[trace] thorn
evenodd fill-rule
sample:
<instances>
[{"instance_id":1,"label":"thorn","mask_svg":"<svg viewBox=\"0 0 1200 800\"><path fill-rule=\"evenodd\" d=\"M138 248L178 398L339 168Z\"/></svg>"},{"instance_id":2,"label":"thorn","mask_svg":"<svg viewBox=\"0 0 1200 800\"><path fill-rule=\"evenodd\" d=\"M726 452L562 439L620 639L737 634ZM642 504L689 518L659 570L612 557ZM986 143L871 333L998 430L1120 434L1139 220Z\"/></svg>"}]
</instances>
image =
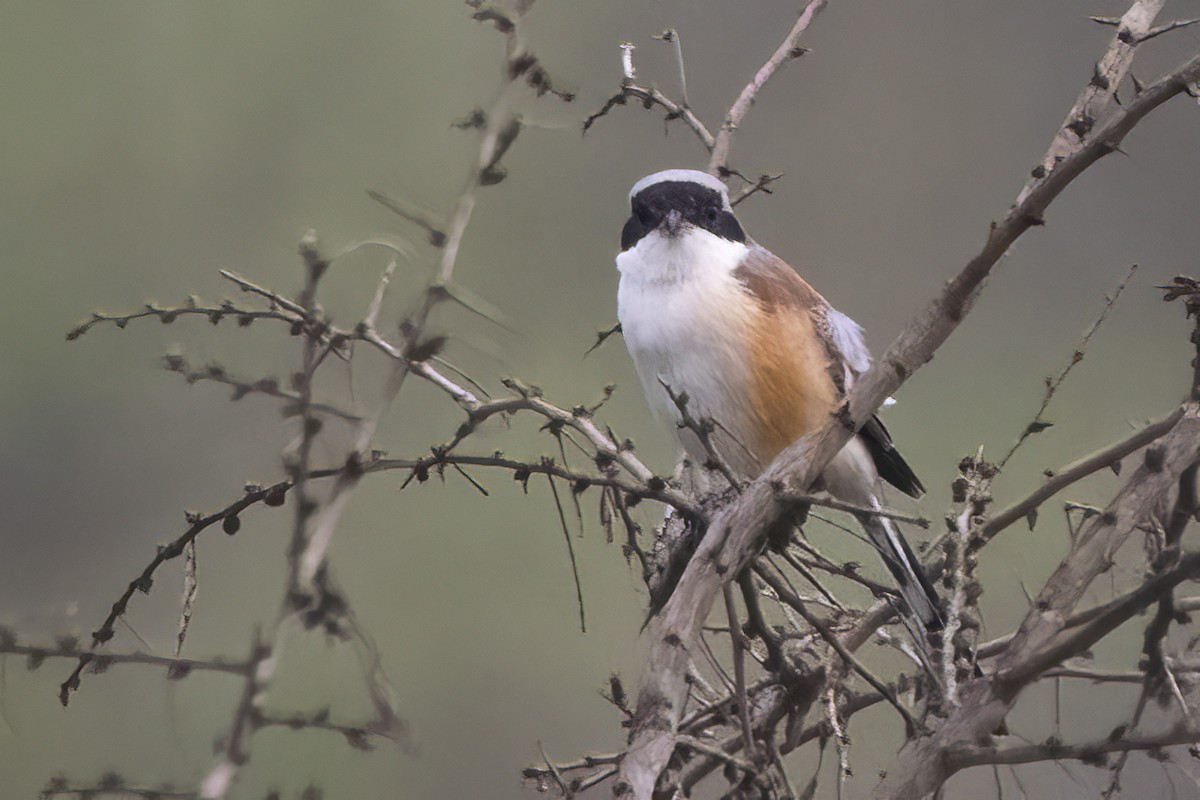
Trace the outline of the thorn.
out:
<instances>
[{"instance_id":1,"label":"thorn","mask_svg":"<svg viewBox=\"0 0 1200 800\"><path fill-rule=\"evenodd\" d=\"M1096 120L1085 114L1073 120L1064 127L1076 134L1080 141L1084 139L1094 126Z\"/></svg>"},{"instance_id":2,"label":"thorn","mask_svg":"<svg viewBox=\"0 0 1200 800\"><path fill-rule=\"evenodd\" d=\"M1175 30L1190 26L1200 22L1200 18L1194 18L1185 20L1177 20L1151 29L1144 34L1137 38L1135 44L1140 44L1146 41Z\"/></svg>"},{"instance_id":3,"label":"thorn","mask_svg":"<svg viewBox=\"0 0 1200 800\"><path fill-rule=\"evenodd\" d=\"M610 328L597 333L597 338L594 344L584 353L584 357L589 355L603 344L608 338L614 334L622 332L622 324L618 322Z\"/></svg>"}]
</instances>

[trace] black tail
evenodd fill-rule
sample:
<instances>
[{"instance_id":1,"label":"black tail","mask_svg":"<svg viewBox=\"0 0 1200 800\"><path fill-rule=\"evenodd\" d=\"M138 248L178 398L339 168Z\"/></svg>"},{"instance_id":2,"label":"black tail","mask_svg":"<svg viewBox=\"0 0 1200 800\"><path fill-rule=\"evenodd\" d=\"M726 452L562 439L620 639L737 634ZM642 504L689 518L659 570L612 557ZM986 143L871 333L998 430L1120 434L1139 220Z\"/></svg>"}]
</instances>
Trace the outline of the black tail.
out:
<instances>
[{"instance_id":1,"label":"black tail","mask_svg":"<svg viewBox=\"0 0 1200 800\"><path fill-rule=\"evenodd\" d=\"M915 555L895 525L888 519L878 516L865 514L858 516L861 524L895 579L899 592L912 616L921 626L926 633L942 630L943 622L939 608L940 598Z\"/></svg>"},{"instance_id":2,"label":"black tail","mask_svg":"<svg viewBox=\"0 0 1200 800\"><path fill-rule=\"evenodd\" d=\"M911 497L917 498L924 494L925 488L914 472L894 446L889 433L877 416L870 419L858 432L859 437L867 447L880 477Z\"/></svg>"}]
</instances>

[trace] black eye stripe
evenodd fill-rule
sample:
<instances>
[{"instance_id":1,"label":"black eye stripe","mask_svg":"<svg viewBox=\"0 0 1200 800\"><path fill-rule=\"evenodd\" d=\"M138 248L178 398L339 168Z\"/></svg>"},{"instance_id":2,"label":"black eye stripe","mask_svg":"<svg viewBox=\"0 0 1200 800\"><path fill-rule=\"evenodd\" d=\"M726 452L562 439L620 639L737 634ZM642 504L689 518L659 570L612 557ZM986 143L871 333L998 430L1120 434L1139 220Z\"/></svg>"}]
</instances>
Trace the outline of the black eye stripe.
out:
<instances>
[{"instance_id":1,"label":"black eye stripe","mask_svg":"<svg viewBox=\"0 0 1200 800\"><path fill-rule=\"evenodd\" d=\"M646 187L632 200L635 208L640 206L658 210L677 209L681 211L695 210L710 206L723 207L723 199L721 194L712 188L688 181L665 181Z\"/></svg>"},{"instance_id":2,"label":"black eye stripe","mask_svg":"<svg viewBox=\"0 0 1200 800\"><path fill-rule=\"evenodd\" d=\"M627 221L623 228L621 238L621 247L622 253L633 247L654 228L646 225L634 214Z\"/></svg>"},{"instance_id":3,"label":"black eye stripe","mask_svg":"<svg viewBox=\"0 0 1200 800\"><path fill-rule=\"evenodd\" d=\"M716 189L690 181L663 181L646 187L631 200L631 215L622 232L622 250L628 250L657 228L670 211L678 211L686 223L731 241L746 242L745 234L732 212L726 210L724 198Z\"/></svg>"},{"instance_id":4,"label":"black eye stripe","mask_svg":"<svg viewBox=\"0 0 1200 800\"><path fill-rule=\"evenodd\" d=\"M746 238L745 234L737 220L731 212L722 209L704 219L702 223L696 225L719 237L736 242L745 242Z\"/></svg>"}]
</instances>

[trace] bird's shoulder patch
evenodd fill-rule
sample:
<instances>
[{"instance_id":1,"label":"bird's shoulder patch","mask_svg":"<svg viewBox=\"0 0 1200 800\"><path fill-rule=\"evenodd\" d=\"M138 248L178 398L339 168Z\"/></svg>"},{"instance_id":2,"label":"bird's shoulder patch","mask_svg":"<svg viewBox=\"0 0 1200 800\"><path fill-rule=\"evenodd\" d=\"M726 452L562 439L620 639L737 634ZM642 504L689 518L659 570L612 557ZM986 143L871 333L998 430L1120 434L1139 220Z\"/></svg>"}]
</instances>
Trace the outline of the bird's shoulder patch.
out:
<instances>
[{"instance_id":1,"label":"bird's shoulder patch","mask_svg":"<svg viewBox=\"0 0 1200 800\"><path fill-rule=\"evenodd\" d=\"M856 375L864 373L870 367L871 357L866 346L861 326L834 308L786 262L754 243L733 274L769 314L805 312L810 321L814 332L823 345L828 357L827 368L839 394L844 394Z\"/></svg>"},{"instance_id":2,"label":"bird's shoulder patch","mask_svg":"<svg viewBox=\"0 0 1200 800\"><path fill-rule=\"evenodd\" d=\"M838 388L833 380L828 337L819 330L826 301L785 262L758 245L751 244L733 274L756 306L747 349L754 386L750 397L756 423L754 448L762 464L768 463L783 447L824 423L836 403Z\"/></svg>"},{"instance_id":3,"label":"bird's shoulder patch","mask_svg":"<svg viewBox=\"0 0 1200 800\"><path fill-rule=\"evenodd\" d=\"M775 311L785 308L813 310L824 308L827 304L822 296L805 281L791 266L761 246L753 243L734 272L734 276L767 311Z\"/></svg>"}]
</instances>

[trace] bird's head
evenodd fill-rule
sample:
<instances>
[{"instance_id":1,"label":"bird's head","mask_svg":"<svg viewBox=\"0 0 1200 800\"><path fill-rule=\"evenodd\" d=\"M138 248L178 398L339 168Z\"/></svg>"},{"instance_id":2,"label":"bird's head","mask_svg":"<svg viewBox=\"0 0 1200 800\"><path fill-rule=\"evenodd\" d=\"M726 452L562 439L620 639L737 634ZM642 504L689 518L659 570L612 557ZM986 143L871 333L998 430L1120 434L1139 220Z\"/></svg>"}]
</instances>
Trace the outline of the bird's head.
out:
<instances>
[{"instance_id":1,"label":"bird's head","mask_svg":"<svg viewBox=\"0 0 1200 800\"><path fill-rule=\"evenodd\" d=\"M677 239L694 230L700 230L729 241L746 242L746 236L733 213L726 187L720 180L706 173L694 170L674 169L656 173L639 180L630 191L631 214L622 231L622 251L629 250L649 234L656 233L668 239Z\"/></svg>"}]
</instances>

